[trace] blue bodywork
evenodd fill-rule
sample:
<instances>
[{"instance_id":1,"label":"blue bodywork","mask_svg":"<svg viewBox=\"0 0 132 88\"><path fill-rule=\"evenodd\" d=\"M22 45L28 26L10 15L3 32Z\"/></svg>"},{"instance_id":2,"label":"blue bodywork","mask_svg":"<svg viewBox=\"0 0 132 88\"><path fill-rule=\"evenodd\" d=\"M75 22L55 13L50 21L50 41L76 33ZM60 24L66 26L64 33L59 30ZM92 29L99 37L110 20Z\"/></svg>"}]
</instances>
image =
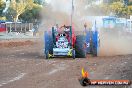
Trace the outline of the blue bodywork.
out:
<instances>
[{"instance_id":1,"label":"blue bodywork","mask_svg":"<svg viewBox=\"0 0 132 88\"><path fill-rule=\"evenodd\" d=\"M91 55L97 56L98 51L99 47L99 33L96 27L96 26L92 28L95 30L92 30L88 31L90 30L85 30L86 38L85 37L86 43L86 49L85 47L86 51L84 51L88 54L93 54ZM53 39L54 38L52 32L50 32L46 31L44 34L45 52L44 50L45 55L48 51L50 54L57 55L62 55L66 56L70 49L71 48L61 48L63 49L60 48L60 50L58 50L59 48L55 47L54 44L55 46ZM58 54L55 53L58 52Z\"/></svg>"},{"instance_id":2,"label":"blue bodywork","mask_svg":"<svg viewBox=\"0 0 132 88\"><path fill-rule=\"evenodd\" d=\"M116 24L116 17L106 17L108 18L103 18L103 27L106 28L114 28Z\"/></svg>"},{"instance_id":3,"label":"blue bodywork","mask_svg":"<svg viewBox=\"0 0 132 88\"><path fill-rule=\"evenodd\" d=\"M86 43L87 49L86 47L86 52L94 55L95 56L97 56L99 47L100 39L99 38L99 34L98 30L96 26L96 20L91 30L85 30L86 36Z\"/></svg>"},{"instance_id":4,"label":"blue bodywork","mask_svg":"<svg viewBox=\"0 0 132 88\"><path fill-rule=\"evenodd\" d=\"M45 49L44 51L46 52L44 52L45 54L48 49L48 52L53 52L53 45L52 34L50 32L46 31L45 30L44 37L44 39Z\"/></svg>"},{"instance_id":5,"label":"blue bodywork","mask_svg":"<svg viewBox=\"0 0 132 88\"><path fill-rule=\"evenodd\" d=\"M93 53L91 51L93 46L96 50L98 53L99 41L98 31L97 30L95 31L86 31L86 43L87 47L86 51L87 49L87 53Z\"/></svg>"}]
</instances>

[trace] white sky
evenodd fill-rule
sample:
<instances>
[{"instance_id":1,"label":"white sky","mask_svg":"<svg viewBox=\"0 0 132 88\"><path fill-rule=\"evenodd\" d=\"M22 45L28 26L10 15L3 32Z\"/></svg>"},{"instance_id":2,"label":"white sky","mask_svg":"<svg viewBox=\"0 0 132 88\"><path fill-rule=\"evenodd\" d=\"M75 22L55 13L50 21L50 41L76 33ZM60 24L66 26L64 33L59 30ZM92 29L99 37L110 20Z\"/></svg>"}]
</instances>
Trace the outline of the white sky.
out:
<instances>
[{"instance_id":1,"label":"white sky","mask_svg":"<svg viewBox=\"0 0 132 88\"><path fill-rule=\"evenodd\" d=\"M53 10L58 11L66 12L67 13L71 13L71 8L72 0L45 0L46 2L50 4L53 8ZM51 1L52 1L52 2L51 3Z\"/></svg>"},{"instance_id":2,"label":"white sky","mask_svg":"<svg viewBox=\"0 0 132 88\"><path fill-rule=\"evenodd\" d=\"M50 3L52 1L50 0L44 0L48 3Z\"/></svg>"}]
</instances>

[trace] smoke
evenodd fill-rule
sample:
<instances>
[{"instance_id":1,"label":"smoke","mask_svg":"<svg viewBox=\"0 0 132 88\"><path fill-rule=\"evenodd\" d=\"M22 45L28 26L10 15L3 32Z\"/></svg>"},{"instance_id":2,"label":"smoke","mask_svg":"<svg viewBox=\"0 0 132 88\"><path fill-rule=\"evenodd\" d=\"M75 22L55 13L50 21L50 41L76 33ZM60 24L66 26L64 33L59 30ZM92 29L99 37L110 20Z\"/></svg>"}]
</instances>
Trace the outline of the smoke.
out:
<instances>
[{"instance_id":1,"label":"smoke","mask_svg":"<svg viewBox=\"0 0 132 88\"><path fill-rule=\"evenodd\" d=\"M124 31L122 31L120 27L119 31L117 28L116 29L112 29L108 30L104 29L104 31L102 28L100 35L100 40L101 38L100 45L99 56L108 56L123 55L132 54L132 33ZM117 30L118 30L118 31L114 31Z\"/></svg>"},{"instance_id":2,"label":"smoke","mask_svg":"<svg viewBox=\"0 0 132 88\"><path fill-rule=\"evenodd\" d=\"M78 31L84 28L83 27L83 26L86 21L87 20L83 21L85 20L81 20L85 15L86 17L85 4L84 5L83 1L79 0L74 0L73 5L75 7L72 7L72 0L53 0L51 1L47 0L48 2L48 4L46 8L45 6L42 13L43 21L42 20L43 24L42 22L43 26L45 24L45 28L46 28L45 30L47 30L48 27L48 29L50 28L54 25L56 24L60 24L58 25L61 26L65 24L66 25L71 25L71 13L73 16L73 22L76 28L74 28ZM40 29L44 30L44 26Z\"/></svg>"},{"instance_id":3,"label":"smoke","mask_svg":"<svg viewBox=\"0 0 132 88\"><path fill-rule=\"evenodd\" d=\"M108 29L112 31L106 31L106 30L102 28L100 32L100 41L99 56L108 56L121 55L132 54L132 34L128 33L125 31L113 31L118 29L113 29L115 30ZM52 28L55 24L59 24L59 26L67 25L71 25L71 21L72 5L72 0L48 0L48 3L46 7L44 7L43 11L41 13L42 18L42 22L40 26L40 30L43 32L49 30L51 30L51 26ZM73 18L73 22L75 26L76 31L83 31L84 28L83 27L84 23L88 23L86 24L90 26L88 27L91 27L92 22L88 20L86 20L85 17L89 15L92 16L98 15L98 12L94 11L91 10L93 9L86 9L87 6L83 0L74 0L74 7ZM100 12L99 12L99 14L104 14ZM83 17L84 19L82 19ZM120 29L122 28L118 28ZM129 34L131 35L128 35Z\"/></svg>"},{"instance_id":4,"label":"smoke","mask_svg":"<svg viewBox=\"0 0 132 88\"><path fill-rule=\"evenodd\" d=\"M71 0L54 0L50 3L53 8L53 11L59 12L57 11L61 12L64 12L68 14L72 13L71 12Z\"/></svg>"}]
</instances>

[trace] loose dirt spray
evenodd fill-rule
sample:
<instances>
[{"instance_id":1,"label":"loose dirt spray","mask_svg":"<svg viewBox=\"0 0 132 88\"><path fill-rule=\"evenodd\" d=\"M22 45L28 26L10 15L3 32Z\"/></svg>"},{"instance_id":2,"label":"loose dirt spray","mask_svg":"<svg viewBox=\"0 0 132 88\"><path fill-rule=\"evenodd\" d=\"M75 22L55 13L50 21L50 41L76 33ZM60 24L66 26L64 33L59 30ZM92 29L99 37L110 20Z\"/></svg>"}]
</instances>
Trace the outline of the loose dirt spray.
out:
<instances>
[{"instance_id":1,"label":"loose dirt spray","mask_svg":"<svg viewBox=\"0 0 132 88\"><path fill-rule=\"evenodd\" d=\"M132 54L132 34L125 31L121 30L123 28L109 29L105 29L101 28L100 31L100 43L99 56L108 56L121 55ZM44 33L44 31L51 30L51 27L55 25L55 24L59 24L59 26L63 26L64 24L66 25L70 25L71 16L72 0L53 0L46 5L41 13L42 17L42 22L39 29L41 32L42 33ZM75 26L75 30L78 31L83 31L84 27L84 23L88 23L87 24L90 28L92 25L90 21L84 19L84 20L81 19L89 15L94 15L96 16L101 15L97 13L92 11L92 10L85 9L86 5L84 1L80 0L74 0L74 11L73 22ZM43 34L42 35L41 37L44 41L43 37ZM119 30L117 31L115 33L115 30Z\"/></svg>"},{"instance_id":2,"label":"loose dirt spray","mask_svg":"<svg viewBox=\"0 0 132 88\"><path fill-rule=\"evenodd\" d=\"M122 28L118 28L114 29L104 29L104 30L102 29L100 33L100 40L101 38L100 45L99 56L108 56L123 55L132 54L132 33L128 32L127 32L124 30L123 32Z\"/></svg>"}]
</instances>

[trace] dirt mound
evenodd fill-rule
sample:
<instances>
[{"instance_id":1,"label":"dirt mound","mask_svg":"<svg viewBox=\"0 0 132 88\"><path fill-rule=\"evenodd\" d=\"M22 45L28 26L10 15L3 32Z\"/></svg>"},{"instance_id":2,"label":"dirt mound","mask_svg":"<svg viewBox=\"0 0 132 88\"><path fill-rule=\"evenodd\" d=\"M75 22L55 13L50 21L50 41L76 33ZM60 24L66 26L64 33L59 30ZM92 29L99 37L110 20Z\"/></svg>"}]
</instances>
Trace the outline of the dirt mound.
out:
<instances>
[{"instance_id":1,"label":"dirt mound","mask_svg":"<svg viewBox=\"0 0 132 88\"><path fill-rule=\"evenodd\" d=\"M33 43L35 42L28 40L24 41L7 41L3 42L5 41L1 42L0 43L0 47L15 47L20 46L31 45L35 44Z\"/></svg>"}]
</instances>

